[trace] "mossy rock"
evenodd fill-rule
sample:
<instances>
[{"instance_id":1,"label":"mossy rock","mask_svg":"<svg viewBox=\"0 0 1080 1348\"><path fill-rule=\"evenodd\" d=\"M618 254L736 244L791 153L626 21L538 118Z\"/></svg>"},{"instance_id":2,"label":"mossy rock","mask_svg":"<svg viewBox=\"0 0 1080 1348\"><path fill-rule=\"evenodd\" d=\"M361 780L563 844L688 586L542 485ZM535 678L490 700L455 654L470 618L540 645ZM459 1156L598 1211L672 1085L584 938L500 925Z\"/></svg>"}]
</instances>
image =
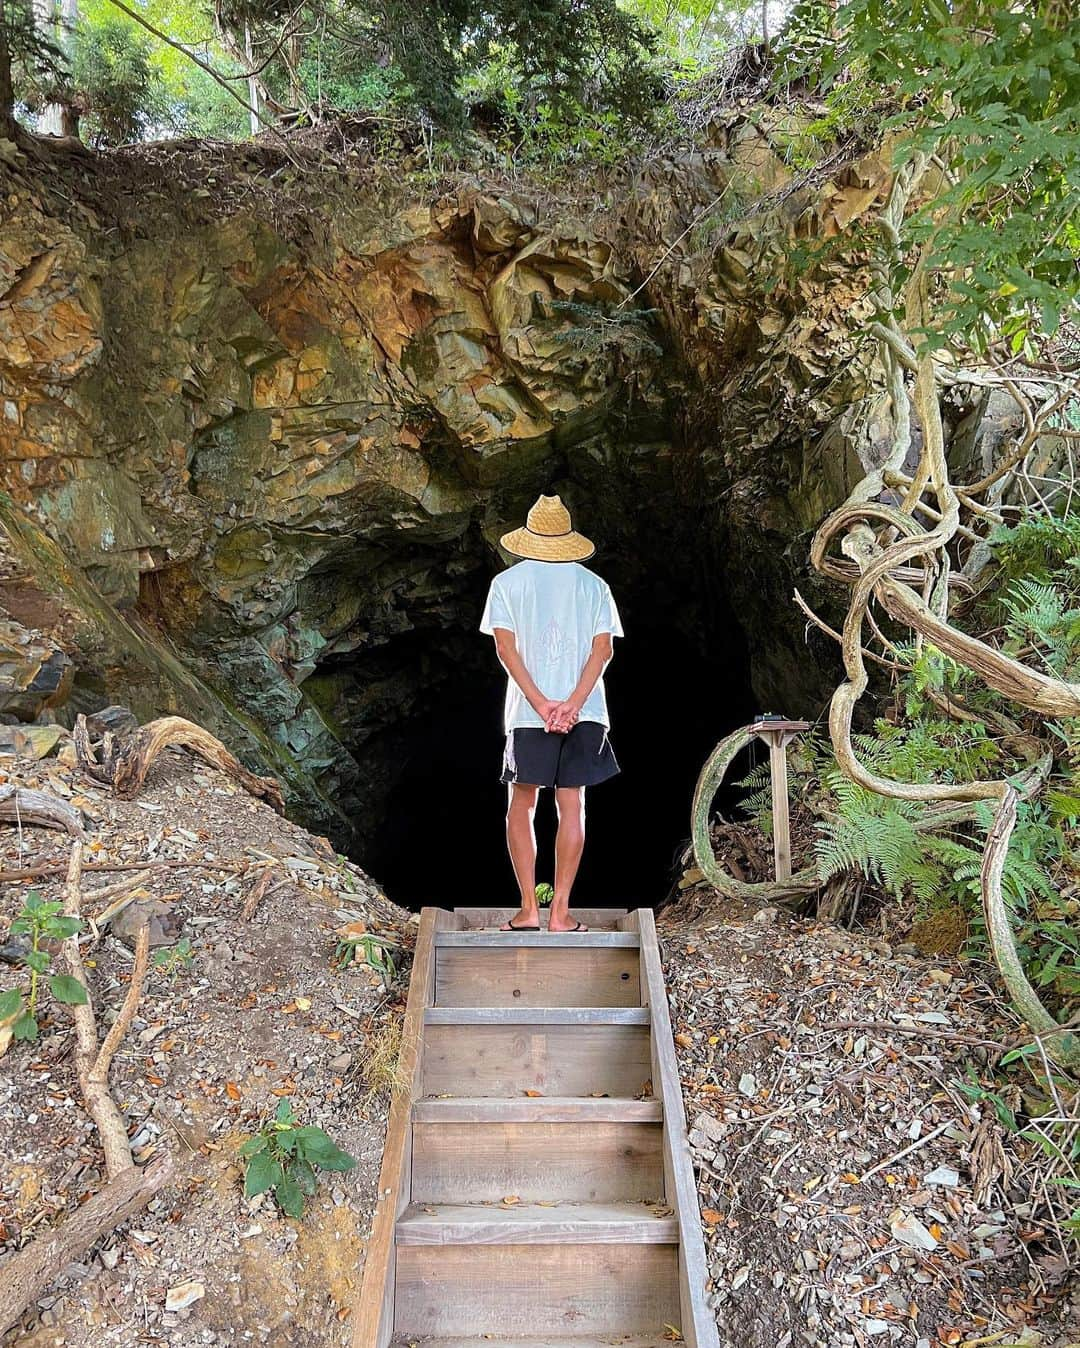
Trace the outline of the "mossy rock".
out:
<instances>
[{"instance_id":1,"label":"mossy rock","mask_svg":"<svg viewBox=\"0 0 1080 1348\"><path fill-rule=\"evenodd\" d=\"M924 955L953 957L959 954L967 938L970 924L968 914L958 907L948 907L939 910L912 926L909 933L909 939Z\"/></svg>"}]
</instances>

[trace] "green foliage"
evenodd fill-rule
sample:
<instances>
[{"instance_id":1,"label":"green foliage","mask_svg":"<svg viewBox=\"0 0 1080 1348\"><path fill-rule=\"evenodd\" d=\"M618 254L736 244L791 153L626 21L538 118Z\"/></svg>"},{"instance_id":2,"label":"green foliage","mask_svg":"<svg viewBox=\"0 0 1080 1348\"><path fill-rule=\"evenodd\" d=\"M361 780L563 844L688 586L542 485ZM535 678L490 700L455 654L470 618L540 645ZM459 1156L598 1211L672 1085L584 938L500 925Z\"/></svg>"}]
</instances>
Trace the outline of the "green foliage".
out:
<instances>
[{"instance_id":1,"label":"green foliage","mask_svg":"<svg viewBox=\"0 0 1080 1348\"><path fill-rule=\"evenodd\" d=\"M82 23L74 47L71 75L83 113L84 137L96 145L112 145L139 140L151 127L162 103L158 77L151 60L152 47L149 37L122 15L108 15L96 24Z\"/></svg>"},{"instance_id":2,"label":"green foliage","mask_svg":"<svg viewBox=\"0 0 1080 1348\"><path fill-rule=\"evenodd\" d=\"M1002 1127L1029 1144L1032 1149L1042 1153L1050 1185L1060 1189L1080 1190L1077 1173L1080 1168L1080 1137L1073 1119L1058 1113L1058 1102L1074 1094L1075 1082L1063 1078L1047 1079L1046 1066L1035 1044L1029 1043L1003 1055L990 1083L981 1082L973 1067L968 1067L963 1080L955 1084L966 1098L992 1110ZM1080 1201L1060 1224L1060 1231L1074 1239L1080 1238L1080 1206ZM1024 1096L1014 1078L1019 1068L1034 1082L1033 1094ZM1023 1098L1028 1116L1026 1122L1020 1115L1017 1100Z\"/></svg>"},{"instance_id":3,"label":"green foliage","mask_svg":"<svg viewBox=\"0 0 1080 1348\"><path fill-rule=\"evenodd\" d=\"M57 1002L72 1005L82 1005L88 1001L86 989L80 980L70 975L49 974L53 956L42 944L46 942L60 942L76 935L83 928L81 919L62 915L62 903L56 901L46 902L37 891L30 891L21 910L11 924L10 934L30 937L30 948L23 960L30 974L28 989L12 988L0 995L0 1027L10 1026L14 1040L36 1041L39 1028L37 1013L40 980L46 976L51 994Z\"/></svg>"},{"instance_id":4,"label":"green foliage","mask_svg":"<svg viewBox=\"0 0 1080 1348\"><path fill-rule=\"evenodd\" d=\"M152 958L152 967L159 972L167 979L171 981L183 970L187 970L194 963L194 955L189 937L183 937L175 946L158 948Z\"/></svg>"},{"instance_id":5,"label":"green foliage","mask_svg":"<svg viewBox=\"0 0 1080 1348\"><path fill-rule=\"evenodd\" d=\"M335 946L334 961L338 968L342 969L353 963L363 963L376 971L382 979L384 986L388 987L396 975L397 969L391 951L400 948L393 942L369 933L340 939Z\"/></svg>"},{"instance_id":6,"label":"green foliage","mask_svg":"<svg viewBox=\"0 0 1080 1348\"><path fill-rule=\"evenodd\" d=\"M998 526L988 537L1004 581L1019 580L1053 581L1058 584L1071 582L1071 586L1080 587L1080 517L1072 515L1062 517L1039 514L1028 516L1012 527Z\"/></svg>"},{"instance_id":7,"label":"green foliage","mask_svg":"<svg viewBox=\"0 0 1080 1348\"><path fill-rule=\"evenodd\" d=\"M955 339L979 350L993 329L1010 338L1014 353L1024 351L1034 330L1052 334L1077 300L1080 233L1076 223L1080 175L1080 22L1064 4L1017 5L1005 0L972 0L955 6L936 0L843 0L832 16L819 0L796 4L782 40L780 82L807 80L826 96L830 129L852 128L875 140L893 137L897 165L920 153L935 155L948 173L905 225L904 247L890 257L894 293L901 293L911 265L910 245L923 250L925 263L937 284L935 329L927 334L933 346Z\"/></svg>"},{"instance_id":8,"label":"green foliage","mask_svg":"<svg viewBox=\"0 0 1080 1348\"><path fill-rule=\"evenodd\" d=\"M554 314L572 320L573 325L560 333L560 338L586 354L620 353L629 360L637 362L661 355L661 348L648 332L649 323L658 311L619 307L613 304L603 305L583 303L579 301L553 301L549 306Z\"/></svg>"},{"instance_id":9,"label":"green foliage","mask_svg":"<svg viewBox=\"0 0 1080 1348\"><path fill-rule=\"evenodd\" d=\"M299 1124L289 1101L284 1098L278 1105L273 1119L266 1122L239 1150L246 1163L244 1193L249 1197L272 1190L277 1204L286 1215L299 1219L303 1214L305 1197L311 1197L316 1191L317 1171L348 1171L356 1165L356 1160L340 1149L320 1127Z\"/></svg>"},{"instance_id":10,"label":"green foliage","mask_svg":"<svg viewBox=\"0 0 1080 1348\"><path fill-rule=\"evenodd\" d=\"M535 892L537 902L539 906L544 907L550 906L554 898L554 889L549 883L543 882L536 885Z\"/></svg>"}]
</instances>

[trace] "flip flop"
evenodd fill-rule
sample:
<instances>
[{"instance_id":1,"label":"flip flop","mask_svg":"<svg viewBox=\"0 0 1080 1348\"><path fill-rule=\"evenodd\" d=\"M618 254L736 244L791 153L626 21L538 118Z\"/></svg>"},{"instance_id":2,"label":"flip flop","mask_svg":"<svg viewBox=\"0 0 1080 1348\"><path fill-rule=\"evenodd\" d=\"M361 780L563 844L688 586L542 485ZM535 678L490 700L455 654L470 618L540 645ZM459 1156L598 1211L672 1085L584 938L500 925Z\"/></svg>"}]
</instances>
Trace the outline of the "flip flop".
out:
<instances>
[{"instance_id":1,"label":"flip flop","mask_svg":"<svg viewBox=\"0 0 1080 1348\"><path fill-rule=\"evenodd\" d=\"M578 920L573 928L566 929L566 932L558 932L553 934L569 934L590 930Z\"/></svg>"},{"instance_id":2,"label":"flip flop","mask_svg":"<svg viewBox=\"0 0 1080 1348\"><path fill-rule=\"evenodd\" d=\"M500 931L513 932L538 932L540 928L539 924L535 925L514 925L512 920L508 920L507 925L499 929Z\"/></svg>"}]
</instances>

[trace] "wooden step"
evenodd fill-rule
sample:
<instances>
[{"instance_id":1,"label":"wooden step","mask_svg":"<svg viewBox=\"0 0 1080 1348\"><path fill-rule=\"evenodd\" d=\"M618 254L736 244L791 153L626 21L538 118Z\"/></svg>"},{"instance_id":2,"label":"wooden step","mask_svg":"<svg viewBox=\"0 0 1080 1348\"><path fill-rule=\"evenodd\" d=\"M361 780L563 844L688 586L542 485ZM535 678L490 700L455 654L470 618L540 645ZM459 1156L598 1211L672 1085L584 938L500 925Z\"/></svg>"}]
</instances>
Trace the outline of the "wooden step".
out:
<instances>
[{"instance_id":1,"label":"wooden step","mask_svg":"<svg viewBox=\"0 0 1080 1348\"><path fill-rule=\"evenodd\" d=\"M453 925L461 929L484 930L496 929L516 915L520 910L512 907L458 907L453 910ZM588 909L575 906L573 910L574 917L592 930L606 930L619 929L620 921L627 916L627 908ZM539 914L541 926L546 927L551 909L543 908Z\"/></svg>"},{"instance_id":2,"label":"wooden step","mask_svg":"<svg viewBox=\"0 0 1080 1348\"><path fill-rule=\"evenodd\" d=\"M676 1245L640 1242L629 1244L513 1244L399 1245L396 1250L395 1310L397 1331L408 1343L413 1336L474 1336L488 1332L510 1337L565 1335L571 1340L606 1334L654 1335L662 1345L665 1324L679 1325L678 1252Z\"/></svg>"},{"instance_id":3,"label":"wooden step","mask_svg":"<svg viewBox=\"0 0 1080 1348\"><path fill-rule=\"evenodd\" d=\"M615 1333L585 1336L560 1334L523 1338L518 1337L508 1338L490 1334L481 1336L451 1337L396 1338L390 1348L670 1348L673 1339L667 1330L647 1335L626 1335Z\"/></svg>"},{"instance_id":4,"label":"wooden step","mask_svg":"<svg viewBox=\"0 0 1080 1348\"><path fill-rule=\"evenodd\" d=\"M436 1022L424 1024L421 1096L520 1097L531 1091L553 1096L638 1096L652 1093L644 1089L652 1077L649 1025L606 1022L537 1024L534 1020L528 1023Z\"/></svg>"},{"instance_id":5,"label":"wooden step","mask_svg":"<svg viewBox=\"0 0 1080 1348\"><path fill-rule=\"evenodd\" d=\"M519 1007L515 1006L453 1007L435 1007L426 1009L424 1025L458 1025L463 1026L486 1025L521 1026L610 1026L615 1025L646 1026L650 1025L651 1015L648 1007Z\"/></svg>"},{"instance_id":6,"label":"wooden step","mask_svg":"<svg viewBox=\"0 0 1080 1348\"><path fill-rule=\"evenodd\" d=\"M665 1192L660 1118L648 1122L569 1119L514 1121L498 1120L449 1122L443 1117L434 1122L420 1122L414 1117L412 1144L412 1199L415 1204L496 1202L510 1194L527 1203L542 1201L617 1202L657 1199Z\"/></svg>"},{"instance_id":7,"label":"wooden step","mask_svg":"<svg viewBox=\"0 0 1080 1348\"><path fill-rule=\"evenodd\" d=\"M474 1097L427 1098L416 1101L413 1108L414 1123L453 1123L610 1122L652 1123L662 1121L662 1106L659 1100L622 1097L566 1097L551 1096L510 1098Z\"/></svg>"},{"instance_id":8,"label":"wooden step","mask_svg":"<svg viewBox=\"0 0 1080 1348\"><path fill-rule=\"evenodd\" d=\"M636 949L640 948L640 938L637 932L606 931L568 932L558 933L518 931L506 932L495 930L469 930L465 931L440 931L435 934L435 949L457 948L530 947L545 949L578 949L606 947Z\"/></svg>"},{"instance_id":9,"label":"wooden step","mask_svg":"<svg viewBox=\"0 0 1080 1348\"><path fill-rule=\"evenodd\" d=\"M399 1246L423 1245L427 1246L528 1244L545 1245L563 1242L578 1244L605 1244L676 1243L679 1228L670 1208L638 1202L584 1203L492 1203L420 1204L413 1202L398 1220L395 1237Z\"/></svg>"},{"instance_id":10,"label":"wooden step","mask_svg":"<svg viewBox=\"0 0 1080 1348\"><path fill-rule=\"evenodd\" d=\"M436 950L435 1004L439 1006L640 1006L641 998L639 955L636 947L601 945L571 947L553 946L549 943L543 946L500 943L493 947L443 947Z\"/></svg>"}]
</instances>

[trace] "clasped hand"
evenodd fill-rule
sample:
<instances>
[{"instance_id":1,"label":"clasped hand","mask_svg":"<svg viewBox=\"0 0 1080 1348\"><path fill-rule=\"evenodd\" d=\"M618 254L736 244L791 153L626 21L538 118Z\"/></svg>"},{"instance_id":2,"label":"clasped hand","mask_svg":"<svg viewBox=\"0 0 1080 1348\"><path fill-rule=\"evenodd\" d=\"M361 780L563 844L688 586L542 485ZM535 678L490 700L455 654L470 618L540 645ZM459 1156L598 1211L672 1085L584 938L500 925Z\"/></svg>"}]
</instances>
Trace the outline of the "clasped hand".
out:
<instances>
[{"instance_id":1,"label":"clasped hand","mask_svg":"<svg viewBox=\"0 0 1080 1348\"><path fill-rule=\"evenodd\" d=\"M578 721L580 711L570 700L558 701L551 699L545 699L536 709L545 722L545 727L548 732L563 734L568 733Z\"/></svg>"}]
</instances>

